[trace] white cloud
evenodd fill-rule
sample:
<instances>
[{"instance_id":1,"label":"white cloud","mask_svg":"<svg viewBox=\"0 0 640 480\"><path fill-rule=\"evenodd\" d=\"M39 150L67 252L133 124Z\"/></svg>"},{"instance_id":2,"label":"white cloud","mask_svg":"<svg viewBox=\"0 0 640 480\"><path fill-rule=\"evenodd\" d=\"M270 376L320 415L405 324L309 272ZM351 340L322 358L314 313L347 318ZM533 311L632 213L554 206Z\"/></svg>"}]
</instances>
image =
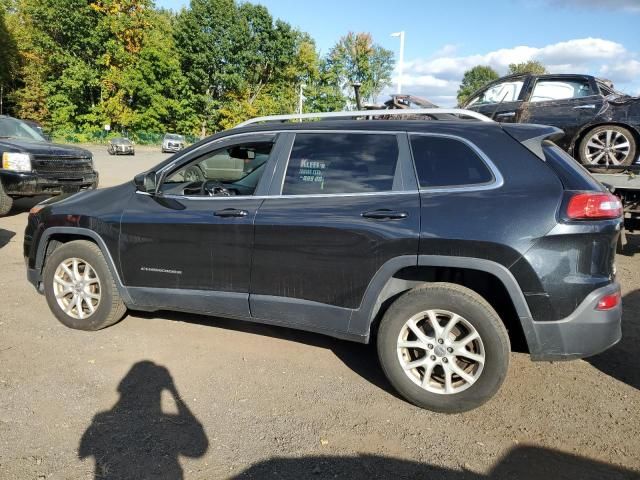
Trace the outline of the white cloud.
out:
<instances>
[{"instance_id":1,"label":"white cloud","mask_svg":"<svg viewBox=\"0 0 640 480\"><path fill-rule=\"evenodd\" d=\"M610 9L620 9L625 11L637 13L640 12L640 3L636 0L605 0L607 1L599 0L547 0L548 4L562 6L573 6L585 8Z\"/></svg>"},{"instance_id":2,"label":"white cloud","mask_svg":"<svg viewBox=\"0 0 640 480\"><path fill-rule=\"evenodd\" d=\"M545 64L551 73L587 73L604 76L613 81L618 88L634 93L640 88L640 62L634 58L635 54L628 51L622 44L601 38L584 38L565 41L540 47L534 47L522 45L493 51L486 53L463 56L455 55L457 47L453 45L446 45L430 57L423 59L410 59L405 62L403 76L403 91L428 98L437 103L436 97L447 101L442 106L449 106L455 104L455 95L464 72L476 65L489 65L502 75L507 73L509 64L537 60ZM397 78L397 71L393 87L383 93L387 94L394 91Z\"/></svg>"},{"instance_id":3,"label":"white cloud","mask_svg":"<svg viewBox=\"0 0 640 480\"><path fill-rule=\"evenodd\" d=\"M638 82L640 79L640 61L633 59L623 62L619 62L609 65L603 65L600 69L600 75L607 78L614 78L619 82L623 83Z\"/></svg>"}]
</instances>

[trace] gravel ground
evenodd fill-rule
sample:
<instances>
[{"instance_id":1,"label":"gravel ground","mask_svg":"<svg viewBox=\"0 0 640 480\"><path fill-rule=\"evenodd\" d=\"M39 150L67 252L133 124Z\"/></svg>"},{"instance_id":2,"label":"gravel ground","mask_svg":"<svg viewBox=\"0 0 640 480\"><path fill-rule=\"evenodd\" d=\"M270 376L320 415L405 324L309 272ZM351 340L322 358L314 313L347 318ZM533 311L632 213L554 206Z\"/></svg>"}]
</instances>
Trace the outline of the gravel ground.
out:
<instances>
[{"instance_id":1,"label":"gravel ground","mask_svg":"<svg viewBox=\"0 0 640 480\"><path fill-rule=\"evenodd\" d=\"M32 201L21 200L10 215L0 220L0 479L243 478L443 478L454 479L507 478L640 478L640 367L635 350L640 337L640 296L639 281L640 239L631 237L633 254L617 258L619 276L624 292L624 339L618 346L593 359L563 363L531 363L525 354L512 354L509 376L498 396L481 408L461 415L445 416L418 409L396 397L381 373L373 348L292 330L221 319L173 313L132 314L110 329L92 333L69 330L56 321L43 299L26 281L22 250L23 231ZM155 150L139 148L135 157L109 157L103 148L94 147L102 187L120 183L167 157Z\"/></svg>"}]
</instances>

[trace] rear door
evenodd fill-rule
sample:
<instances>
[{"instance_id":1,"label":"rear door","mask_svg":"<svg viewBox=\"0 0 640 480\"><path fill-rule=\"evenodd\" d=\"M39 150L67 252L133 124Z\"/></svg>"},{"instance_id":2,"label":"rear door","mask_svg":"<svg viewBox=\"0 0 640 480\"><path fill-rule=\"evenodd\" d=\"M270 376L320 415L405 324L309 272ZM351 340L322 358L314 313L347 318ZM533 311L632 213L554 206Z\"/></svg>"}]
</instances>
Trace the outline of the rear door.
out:
<instances>
[{"instance_id":1,"label":"rear door","mask_svg":"<svg viewBox=\"0 0 640 480\"><path fill-rule=\"evenodd\" d=\"M321 330L344 332L348 330L351 313L359 308L370 281L385 262L400 256L411 256L414 266L417 258L419 227L419 197L410 159L406 134L392 132L335 131L298 131L288 134L291 147L288 162L282 162L274 178L272 195L263 202L256 217L250 302L252 315L257 318Z\"/></svg>"},{"instance_id":2,"label":"rear door","mask_svg":"<svg viewBox=\"0 0 640 480\"><path fill-rule=\"evenodd\" d=\"M603 107L604 99L592 78L579 76L573 77L564 76L555 78L551 77L538 78L531 86L529 98L523 109L521 122L556 126L565 131L565 137L558 143L565 149L581 128L593 120Z\"/></svg>"}]
</instances>

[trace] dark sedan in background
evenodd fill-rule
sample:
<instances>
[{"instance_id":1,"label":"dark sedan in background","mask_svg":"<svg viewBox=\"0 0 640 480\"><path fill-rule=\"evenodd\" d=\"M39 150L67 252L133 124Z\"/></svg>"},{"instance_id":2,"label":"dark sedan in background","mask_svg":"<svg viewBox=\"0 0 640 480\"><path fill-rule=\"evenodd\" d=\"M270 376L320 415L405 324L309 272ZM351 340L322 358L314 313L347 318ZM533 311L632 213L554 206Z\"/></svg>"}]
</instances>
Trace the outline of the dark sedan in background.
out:
<instances>
[{"instance_id":1,"label":"dark sedan in background","mask_svg":"<svg viewBox=\"0 0 640 480\"><path fill-rule=\"evenodd\" d=\"M127 138L114 138L109 141L107 150L110 155L135 155L135 150L133 142Z\"/></svg>"},{"instance_id":2,"label":"dark sedan in background","mask_svg":"<svg viewBox=\"0 0 640 480\"><path fill-rule=\"evenodd\" d=\"M473 94L462 107L480 112L500 122L530 123L552 125L560 128L566 133L563 138L556 140L557 144L593 171L631 165L637 159L640 140L640 98L629 96L615 90L611 82L586 75L564 74L548 74L542 75L520 74L503 77L487 85Z\"/></svg>"}]
</instances>

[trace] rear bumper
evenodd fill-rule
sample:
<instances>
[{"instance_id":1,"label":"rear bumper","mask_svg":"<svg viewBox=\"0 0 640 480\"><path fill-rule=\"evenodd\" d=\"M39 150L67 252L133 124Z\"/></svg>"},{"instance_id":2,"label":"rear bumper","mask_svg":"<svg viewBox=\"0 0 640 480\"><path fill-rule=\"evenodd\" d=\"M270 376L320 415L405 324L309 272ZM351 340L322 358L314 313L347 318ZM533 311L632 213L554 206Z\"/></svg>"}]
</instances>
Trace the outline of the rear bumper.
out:
<instances>
[{"instance_id":1,"label":"rear bumper","mask_svg":"<svg viewBox=\"0 0 640 480\"><path fill-rule=\"evenodd\" d=\"M597 303L602 297L620 291L620 285L614 282L604 287L597 289L587 296L571 315L559 321L537 322L531 322L531 331L526 332L532 360L538 361L565 360L588 357L599 353L616 344L621 338L621 326L622 308L621 303L609 310L604 311L596 310Z\"/></svg>"},{"instance_id":2,"label":"rear bumper","mask_svg":"<svg viewBox=\"0 0 640 480\"><path fill-rule=\"evenodd\" d=\"M10 195L21 196L50 195L57 195L65 193L75 193L82 190L97 188L98 184L98 173L83 174L77 177L71 173L70 178L58 178L59 175L14 172L3 171L0 175L0 180L6 193Z\"/></svg>"}]
</instances>

